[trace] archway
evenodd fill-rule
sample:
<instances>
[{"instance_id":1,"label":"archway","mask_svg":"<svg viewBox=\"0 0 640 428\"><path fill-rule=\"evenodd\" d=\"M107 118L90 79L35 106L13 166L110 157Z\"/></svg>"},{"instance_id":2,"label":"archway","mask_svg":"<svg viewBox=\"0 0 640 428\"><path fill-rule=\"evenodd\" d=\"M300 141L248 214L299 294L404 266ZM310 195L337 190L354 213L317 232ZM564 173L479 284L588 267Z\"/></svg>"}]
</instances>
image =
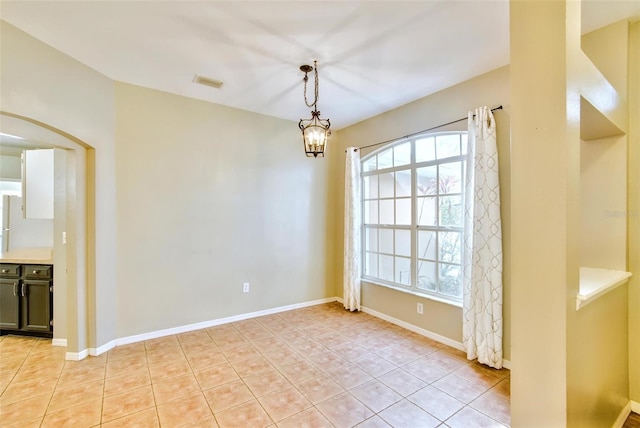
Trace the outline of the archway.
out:
<instances>
[{"instance_id":1,"label":"archway","mask_svg":"<svg viewBox=\"0 0 640 428\"><path fill-rule=\"evenodd\" d=\"M88 186L96 181L92 179L94 173L93 148L80 140L62 131L37 121L6 112L0 112L0 132L21 137L39 147L47 147L61 149L56 155L56 182L54 186L55 199L54 218L54 246L53 250L54 270L54 328L53 345L67 346L66 360L79 360L87 356L90 313L87 296L91 289L94 276L90 271L92 252L90 245L94 242L95 218L90 199L95 192ZM63 240L63 232L67 238Z\"/></svg>"}]
</instances>

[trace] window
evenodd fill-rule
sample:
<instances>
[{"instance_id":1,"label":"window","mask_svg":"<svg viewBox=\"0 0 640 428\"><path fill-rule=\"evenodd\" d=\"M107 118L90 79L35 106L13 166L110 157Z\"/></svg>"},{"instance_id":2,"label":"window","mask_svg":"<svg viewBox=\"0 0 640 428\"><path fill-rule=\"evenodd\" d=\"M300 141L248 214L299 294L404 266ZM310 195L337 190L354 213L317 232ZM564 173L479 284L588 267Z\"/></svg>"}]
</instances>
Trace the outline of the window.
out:
<instances>
[{"instance_id":1,"label":"window","mask_svg":"<svg viewBox=\"0 0 640 428\"><path fill-rule=\"evenodd\" d=\"M464 190L467 142L466 132L421 135L394 143L362 158L363 232L363 278L382 284L442 297L449 300L460 301L462 297L462 248L464 224Z\"/></svg>"}]
</instances>

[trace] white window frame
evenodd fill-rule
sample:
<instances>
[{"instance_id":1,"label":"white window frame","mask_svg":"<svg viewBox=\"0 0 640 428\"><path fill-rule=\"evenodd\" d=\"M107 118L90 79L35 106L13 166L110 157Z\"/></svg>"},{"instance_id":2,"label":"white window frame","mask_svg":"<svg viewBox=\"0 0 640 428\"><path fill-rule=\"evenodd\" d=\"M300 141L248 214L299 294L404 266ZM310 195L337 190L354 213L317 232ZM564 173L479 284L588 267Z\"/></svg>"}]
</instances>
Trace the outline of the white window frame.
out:
<instances>
[{"instance_id":1,"label":"white window frame","mask_svg":"<svg viewBox=\"0 0 640 428\"><path fill-rule=\"evenodd\" d=\"M462 295L456 296L440 292L437 285L435 291L422 288L418 288L418 231L453 232L459 232L461 238L460 247L464 238L464 217L462 221L462 226L444 226L440 225L432 226L418 225L418 202L419 196L416 187L418 168L450 163L462 162L462 173L460 187L460 194L464 208L465 184L465 173L464 168L467 156L462 145L463 138L461 137L461 155L416 163L416 140L447 135L454 135L467 136L467 131L452 131L450 132L430 132L394 141L362 157L361 162L363 166L361 176L363 190L361 200L362 216L363 220L361 253L363 262L361 276L362 280L376 284L429 297L459 305L462 300ZM366 201L373 200L390 199L395 201L397 197L394 185L394 196L390 198L380 198L379 192L376 198L366 199L366 192L364 188L365 177L380 175L399 171L410 171L411 181L411 225L403 225L375 223L367 224L365 217L365 207ZM409 230L411 250L410 263L411 280L409 286L395 281L395 259L396 255L395 232L393 236L393 254L381 253L379 248L380 242L378 234L377 253L394 257L394 282L365 274L367 259L367 231L372 228L398 230ZM365 171L364 166L369 159L387 150L393 151L394 147L407 143L410 142L410 163L405 165ZM436 254L436 276L439 286L440 274L440 263L446 263L440 259L439 244L436 240L435 250ZM461 256L460 269L462 273L464 261ZM378 179L378 193L380 190L380 179ZM380 268L380 262L378 257L378 273ZM441 196L436 192L438 202ZM440 218L439 207L438 203L438 218ZM441 182L436 178L437 183Z\"/></svg>"}]
</instances>

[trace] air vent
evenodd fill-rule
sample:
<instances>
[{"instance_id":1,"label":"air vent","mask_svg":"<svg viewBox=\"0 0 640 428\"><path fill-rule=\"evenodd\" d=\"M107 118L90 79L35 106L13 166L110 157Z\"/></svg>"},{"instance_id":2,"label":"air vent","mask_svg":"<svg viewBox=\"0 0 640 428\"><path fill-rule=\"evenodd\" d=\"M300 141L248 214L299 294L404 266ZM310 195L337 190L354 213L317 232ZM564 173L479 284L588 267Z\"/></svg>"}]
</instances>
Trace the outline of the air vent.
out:
<instances>
[{"instance_id":1,"label":"air vent","mask_svg":"<svg viewBox=\"0 0 640 428\"><path fill-rule=\"evenodd\" d=\"M203 77L205 76L200 76L196 74L193 80L196 84L197 83L219 89L223 86L223 82L211 78Z\"/></svg>"}]
</instances>

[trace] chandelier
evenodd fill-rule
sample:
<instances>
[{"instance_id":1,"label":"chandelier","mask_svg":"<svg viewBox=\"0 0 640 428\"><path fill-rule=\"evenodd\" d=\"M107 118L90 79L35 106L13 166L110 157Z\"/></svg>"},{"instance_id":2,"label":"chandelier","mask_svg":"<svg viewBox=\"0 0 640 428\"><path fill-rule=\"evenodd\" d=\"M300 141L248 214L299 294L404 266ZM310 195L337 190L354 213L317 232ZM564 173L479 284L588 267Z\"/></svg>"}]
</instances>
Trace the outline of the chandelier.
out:
<instances>
[{"instance_id":1,"label":"chandelier","mask_svg":"<svg viewBox=\"0 0 640 428\"><path fill-rule=\"evenodd\" d=\"M305 73L304 79L304 99L307 107L312 108L311 115L311 119L301 119L299 123L299 127L302 131L306 157L312 157L324 156L327 140L331 134L330 127L330 123L329 119L320 119L320 113L317 109L318 93L318 80L317 63L315 60L313 67L309 65L304 65L300 66L300 70ZM308 74L313 70L315 75L314 90L314 98L312 104L307 101L307 90Z\"/></svg>"}]
</instances>

